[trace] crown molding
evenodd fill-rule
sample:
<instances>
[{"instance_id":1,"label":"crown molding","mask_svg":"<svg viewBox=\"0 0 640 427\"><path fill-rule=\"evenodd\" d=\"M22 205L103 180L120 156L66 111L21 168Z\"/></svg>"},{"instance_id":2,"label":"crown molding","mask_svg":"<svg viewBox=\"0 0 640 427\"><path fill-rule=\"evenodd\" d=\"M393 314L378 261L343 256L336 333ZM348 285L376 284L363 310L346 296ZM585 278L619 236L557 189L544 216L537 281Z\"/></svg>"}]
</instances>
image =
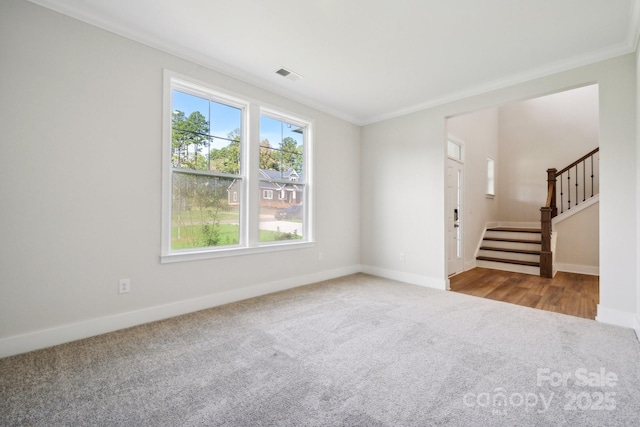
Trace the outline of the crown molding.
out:
<instances>
[{"instance_id":1,"label":"crown molding","mask_svg":"<svg viewBox=\"0 0 640 427\"><path fill-rule=\"evenodd\" d=\"M615 46L575 57L482 84L469 87L465 89L429 99L424 102L378 115L367 117L357 117L340 110L329 107L285 87L265 80L252 74L210 57L176 44L147 35L134 29L122 26L85 11L77 5L53 0L27 0L30 2L118 35L199 65L259 88L287 98L291 100L359 126L363 126L391 119L501 89L511 86L595 63L630 53L635 52L640 39L640 0L634 0L631 7L629 27L625 41Z\"/></svg>"},{"instance_id":2,"label":"crown molding","mask_svg":"<svg viewBox=\"0 0 640 427\"><path fill-rule=\"evenodd\" d=\"M372 117L364 121L361 125L367 125L413 113L453 102L480 95L515 85L567 71L624 55L636 51L626 41L619 45L566 60L557 62L547 66L541 67L483 84L470 87L464 90L456 92L399 110L382 115Z\"/></svg>"},{"instance_id":3,"label":"crown molding","mask_svg":"<svg viewBox=\"0 0 640 427\"><path fill-rule=\"evenodd\" d=\"M328 107L312 99L277 84L270 82L218 60L180 45L156 38L130 28L119 25L96 15L88 13L80 7L66 3L60 3L54 0L28 0L29 2L117 35L215 71L224 75L281 96L356 125L361 125L362 121L356 117L339 110Z\"/></svg>"}]
</instances>

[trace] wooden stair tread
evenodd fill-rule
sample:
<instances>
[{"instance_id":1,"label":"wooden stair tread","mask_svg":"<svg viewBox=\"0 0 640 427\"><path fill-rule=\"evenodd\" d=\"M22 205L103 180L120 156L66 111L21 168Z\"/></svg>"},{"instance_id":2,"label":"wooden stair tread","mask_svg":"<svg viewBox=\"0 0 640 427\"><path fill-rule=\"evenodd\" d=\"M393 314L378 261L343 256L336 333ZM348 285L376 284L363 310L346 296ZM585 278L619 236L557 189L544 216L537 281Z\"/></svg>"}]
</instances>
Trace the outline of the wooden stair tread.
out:
<instances>
[{"instance_id":1,"label":"wooden stair tread","mask_svg":"<svg viewBox=\"0 0 640 427\"><path fill-rule=\"evenodd\" d=\"M483 240L490 241L500 241L505 242L520 243L524 243L541 244L541 240L516 239L506 238L490 237L486 237L486 235L483 239Z\"/></svg>"},{"instance_id":2,"label":"wooden stair tread","mask_svg":"<svg viewBox=\"0 0 640 427\"><path fill-rule=\"evenodd\" d=\"M507 259L491 257L482 256L478 256L476 259L478 260L496 262L521 265L536 267L540 267L540 263L538 262L526 261Z\"/></svg>"},{"instance_id":3,"label":"wooden stair tread","mask_svg":"<svg viewBox=\"0 0 640 427\"><path fill-rule=\"evenodd\" d=\"M489 231L510 232L534 233L541 233L541 229L529 228L522 228L500 227L493 227L495 228L490 228L486 230Z\"/></svg>"},{"instance_id":4,"label":"wooden stair tread","mask_svg":"<svg viewBox=\"0 0 640 427\"><path fill-rule=\"evenodd\" d=\"M534 255L540 255L540 251L532 250L513 249L511 248L500 248L494 247L482 246L478 249L484 250L495 251L505 252L516 253Z\"/></svg>"}]
</instances>

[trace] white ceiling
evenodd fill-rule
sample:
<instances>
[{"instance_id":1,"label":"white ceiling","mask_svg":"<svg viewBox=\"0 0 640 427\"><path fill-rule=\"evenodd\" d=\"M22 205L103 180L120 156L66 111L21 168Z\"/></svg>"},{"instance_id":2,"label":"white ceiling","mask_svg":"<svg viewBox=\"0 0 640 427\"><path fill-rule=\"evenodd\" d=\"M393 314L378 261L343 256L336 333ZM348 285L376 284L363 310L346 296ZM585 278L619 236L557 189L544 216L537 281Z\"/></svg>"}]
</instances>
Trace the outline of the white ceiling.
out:
<instances>
[{"instance_id":1,"label":"white ceiling","mask_svg":"<svg viewBox=\"0 0 640 427\"><path fill-rule=\"evenodd\" d=\"M357 124L365 124L523 81L634 51L637 43L640 6L637 0L179 0L30 0L33 2L201 64L333 114ZM283 67L303 75L303 79L293 82L274 73Z\"/></svg>"}]
</instances>

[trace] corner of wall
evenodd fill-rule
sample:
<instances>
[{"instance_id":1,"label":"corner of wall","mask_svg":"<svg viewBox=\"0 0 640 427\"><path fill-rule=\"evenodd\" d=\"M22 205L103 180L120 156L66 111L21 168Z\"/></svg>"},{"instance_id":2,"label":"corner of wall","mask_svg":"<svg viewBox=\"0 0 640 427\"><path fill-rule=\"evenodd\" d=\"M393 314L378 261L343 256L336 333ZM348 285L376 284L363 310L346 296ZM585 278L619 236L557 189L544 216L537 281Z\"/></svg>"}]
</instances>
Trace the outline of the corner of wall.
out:
<instances>
[{"instance_id":1,"label":"corner of wall","mask_svg":"<svg viewBox=\"0 0 640 427\"><path fill-rule=\"evenodd\" d=\"M362 268L362 272L371 275L389 279L420 286L441 290L448 290L448 279L441 279L410 273L394 270L385 269L372 266L363 265Z\"/></svg>"},{"instance_id":2,"label":"corner of wall","mask_svg":"<svg viewBox=\"0 0 640 427\"><path fill-rule=\"evenodd\" d=\"M599 322L627 328L632 328L638 331L638 321L637 316L633 313L618 310L605 307L598 303L597 310L597 315L595 320Z\"/></svg>"}]
</instances>

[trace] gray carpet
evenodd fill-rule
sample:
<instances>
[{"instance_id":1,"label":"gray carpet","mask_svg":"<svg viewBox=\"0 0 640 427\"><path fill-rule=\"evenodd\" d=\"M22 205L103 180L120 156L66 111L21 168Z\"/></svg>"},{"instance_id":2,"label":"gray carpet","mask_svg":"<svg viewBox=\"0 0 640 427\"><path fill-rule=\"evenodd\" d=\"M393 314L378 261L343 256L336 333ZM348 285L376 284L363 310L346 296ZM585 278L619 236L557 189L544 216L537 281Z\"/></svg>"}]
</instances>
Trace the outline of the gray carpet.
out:
<instances>
[{"instance_id":1,"label":"gray carpet","mask_svg":"<svg viewBox=\"0 0 640 427\"><path fill-rule=\"evenodd\" d=\"M0 360L0 421L1 425L210 426L440 426L530 426L553 425L592 426L640 426L640 346L633 331L587 320L453 293L433 290L360 274L270 295Z\"/></svg>"}]
</instances>

